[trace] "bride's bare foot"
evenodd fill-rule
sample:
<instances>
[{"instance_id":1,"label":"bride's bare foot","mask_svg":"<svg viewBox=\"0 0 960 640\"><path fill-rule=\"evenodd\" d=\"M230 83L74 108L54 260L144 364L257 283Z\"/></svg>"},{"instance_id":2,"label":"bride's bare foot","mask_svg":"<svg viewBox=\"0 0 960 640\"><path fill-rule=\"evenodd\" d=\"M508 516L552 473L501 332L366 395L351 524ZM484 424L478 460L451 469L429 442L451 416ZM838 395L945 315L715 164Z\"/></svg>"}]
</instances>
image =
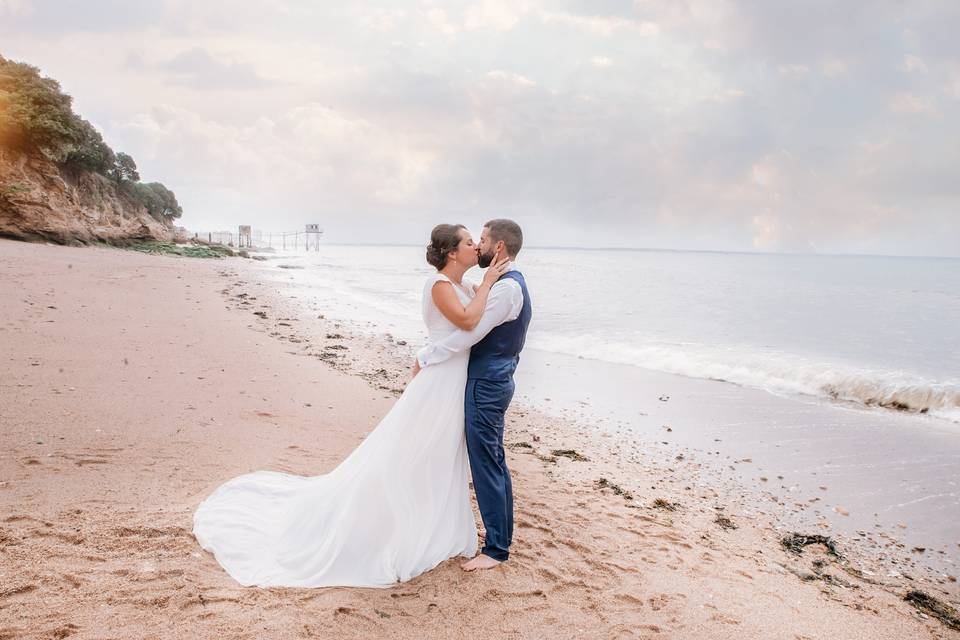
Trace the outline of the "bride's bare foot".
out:
<instances>
[{"instance_id":1,"label":"bride's bare foot","mask_svg":"<svg viewBox=\"0 0 960 640\"><path fill-rule=\"evenodd\" d=\"M484 554L480 554L460 566L464 571L473 572L471 571L491 569L502 563Z\"/></svg>"}]
</instances>

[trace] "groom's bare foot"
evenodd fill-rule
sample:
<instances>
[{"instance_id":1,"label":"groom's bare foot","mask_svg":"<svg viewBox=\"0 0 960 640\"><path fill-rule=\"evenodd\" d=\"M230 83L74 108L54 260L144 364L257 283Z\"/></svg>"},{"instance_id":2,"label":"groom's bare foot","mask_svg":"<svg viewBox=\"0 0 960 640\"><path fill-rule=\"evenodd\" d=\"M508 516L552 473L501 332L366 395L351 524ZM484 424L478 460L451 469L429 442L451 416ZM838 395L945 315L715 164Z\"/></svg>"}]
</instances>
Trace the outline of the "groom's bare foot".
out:
<instances>
[{"instance_id":1,"label":"groom's bare foot","mask_svg":"<svg viewBox=\"0 0 960 640\"><path fill-rule=\"evenodd\" d=\"M460 566L465 571L470 572L478 570L484 570L493 568L502 563L484 554L480 554Z\"/></svg>"}]
</instances>

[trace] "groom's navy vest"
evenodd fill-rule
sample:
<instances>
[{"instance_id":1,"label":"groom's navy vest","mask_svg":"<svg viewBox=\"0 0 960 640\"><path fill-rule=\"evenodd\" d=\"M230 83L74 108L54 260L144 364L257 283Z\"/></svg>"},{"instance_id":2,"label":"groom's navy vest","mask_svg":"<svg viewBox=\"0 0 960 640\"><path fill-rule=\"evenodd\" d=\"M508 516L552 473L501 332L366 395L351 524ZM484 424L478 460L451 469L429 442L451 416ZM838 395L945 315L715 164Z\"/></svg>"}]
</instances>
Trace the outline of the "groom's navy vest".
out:
<instances>
[{"instance_id":1,"label":"groom's navy vest","mask_svg":"<svg viewBox=\"0 0 960 640\"><path fill-rule=\"evenodd\" d=\"M479 342L472 347L468 368L468 378L500 381L511 379L519 361L519 355L524 345L526 333L532 314L531 301L522 275L519 271L513 270L503 274L500 279L511 278L519 284L523 295L523 303L519 316L514 320L506 322L494 328Z\"/></svg>"}]
</instances>

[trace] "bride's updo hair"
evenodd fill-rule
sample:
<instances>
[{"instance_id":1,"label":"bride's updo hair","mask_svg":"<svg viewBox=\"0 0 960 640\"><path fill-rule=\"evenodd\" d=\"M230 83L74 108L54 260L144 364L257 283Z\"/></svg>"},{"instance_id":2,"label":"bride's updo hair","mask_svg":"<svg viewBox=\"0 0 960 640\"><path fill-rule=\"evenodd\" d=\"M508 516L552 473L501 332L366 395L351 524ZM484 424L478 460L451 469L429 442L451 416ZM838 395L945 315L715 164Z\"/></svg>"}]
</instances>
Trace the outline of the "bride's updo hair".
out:
<instances>
[{"instance_id":1,"label":"bride's updo hair","mask_svg":"<svg viewBox=\"0 0 960 640\"><path fill-rule=\"evenodd\" d=\"M439 224L432 230L430 242L426 248L426 261L438 270L442 270L447 265L447 258L448 254L456 249L461 241L460 234L460 230L467 228L463 225L457 224Z\"/></svg>"}]
</instances>

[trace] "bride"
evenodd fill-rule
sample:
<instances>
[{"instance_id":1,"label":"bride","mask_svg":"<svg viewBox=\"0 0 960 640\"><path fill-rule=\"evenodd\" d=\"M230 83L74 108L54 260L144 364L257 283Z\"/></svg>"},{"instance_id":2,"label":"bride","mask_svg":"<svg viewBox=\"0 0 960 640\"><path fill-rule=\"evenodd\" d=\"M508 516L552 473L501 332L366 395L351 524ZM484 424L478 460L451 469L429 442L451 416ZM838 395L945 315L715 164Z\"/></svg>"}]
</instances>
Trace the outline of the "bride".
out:
<instances>
[{"instance_id":1,"label":"bride","mask_svg":"<svg viewBox=\"0 0 960 640\"><path fill-rule=\"evenodd\" d=\"M227 572L242 585L315 587L328 586L384 587L413 578L455 555L473 556L478 548L477 531L468 490L468 463L464 433L464 398L469 350L440 364L426 368L414 377L395 404L363 442L337 467L325 475L306 477L261 470L228 480L201 503L195 513L193 533L202 547L212 552ZM432 343L459 329L472 329L481 317L490 288L509 266L506 258L490 267L478 287L463 283L462 275L478 263L478 249L463 225L438 225L432 232L426 258L438 271L426 279L421 310Z\"/></svg>"}]
</instances>

